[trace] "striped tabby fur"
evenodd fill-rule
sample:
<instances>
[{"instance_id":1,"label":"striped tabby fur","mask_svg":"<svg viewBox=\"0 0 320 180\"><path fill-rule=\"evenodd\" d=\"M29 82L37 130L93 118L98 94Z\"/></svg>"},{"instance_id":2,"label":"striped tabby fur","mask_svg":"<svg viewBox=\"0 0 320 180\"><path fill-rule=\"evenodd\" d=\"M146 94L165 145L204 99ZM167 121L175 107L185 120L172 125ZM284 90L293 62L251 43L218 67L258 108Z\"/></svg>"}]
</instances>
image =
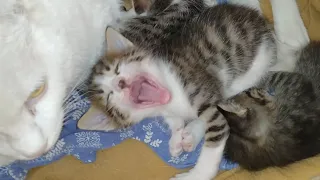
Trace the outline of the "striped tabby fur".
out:
<instances>
[{"instance_id":1,"label":"striped tabby fur","mask_svg":"<svg viewBox=\"0 0 320 180\"><path fill-rule=\"evenodd\" d=\"M284 166L299 160L311 157L320 153L320 103L319 99L320 95L320 43L314 42L304 48L298 61L294 72L278 72L270 73L262 84L244 93L239 94L221 105L221 111L226 118L231 129L230 136L227 142L226 149L226 153L230 159L240 163L241 166L250 170L258 170L272 166Z\"/></svg>"}]
</instances>

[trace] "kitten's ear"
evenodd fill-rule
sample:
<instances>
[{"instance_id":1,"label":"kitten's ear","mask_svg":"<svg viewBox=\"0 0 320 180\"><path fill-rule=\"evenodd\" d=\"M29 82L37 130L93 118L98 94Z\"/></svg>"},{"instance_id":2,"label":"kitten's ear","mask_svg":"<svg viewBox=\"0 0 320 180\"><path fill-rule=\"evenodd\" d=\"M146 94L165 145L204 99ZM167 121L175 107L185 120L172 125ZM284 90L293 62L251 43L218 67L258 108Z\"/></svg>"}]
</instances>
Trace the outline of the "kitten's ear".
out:
<instances>
[{"instance_id":1,"label":"kitten's ear","mask_svg":"<svg viewBox=\"0 0 320 180\"><path fill-rule=\"evenodd\" d=\"M248 110L247 108L244 108L237 104L235 104L232 102L230 103L220 103L217 107L217 108L222 114L226 119L228 121L233 121L237 122L238 121L240 122L246 119L247 118Z\"/></svg>"},{"instance_id":2,"label":"kitten's ear","mask_svg":"<svg viewBox=\"0 0 320 180\"><path fill-rule=\"evenodd\" d=\"M79 129L86 130L91 130L108 131L117 129L117 127L113 125L112 121L106 117L106 115L98 108L94 106L92 106L84 116L78 121L77 125Z\"/></svg>"},{"instance_id":3,"label":"kitten's ear","mask_svg":"<svg viewBox=\"0 0 320 180\"><path fill-rule=\"evenodd\" d=\"M106 32L107 50L107 56L110 57L115 57L122 54L127 52L131 50L134 46L132 42L126 38L121 34L112 28L111 27L107 27Z\"/></svg>"},{"instance_id":4,"label":"kitten's ear","mask_svg":"<svg viewBox=\"0 0 320 180\"><path fill-rule=\"evenodd\" d=\"M137 14L141 14L149 10L151 6L152 2L151 0L133 0L133 2L132 0L133 6L135 10L135 11Z\"/></svg>"}]
</instances>

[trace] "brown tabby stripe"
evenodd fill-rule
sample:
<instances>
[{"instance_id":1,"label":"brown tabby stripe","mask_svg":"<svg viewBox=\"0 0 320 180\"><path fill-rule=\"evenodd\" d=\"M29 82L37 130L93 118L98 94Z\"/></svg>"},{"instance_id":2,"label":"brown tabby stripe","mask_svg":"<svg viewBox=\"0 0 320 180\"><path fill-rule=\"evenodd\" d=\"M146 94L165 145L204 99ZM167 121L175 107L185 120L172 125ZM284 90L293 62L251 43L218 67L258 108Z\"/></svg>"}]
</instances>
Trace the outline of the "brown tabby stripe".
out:
<instances>
[{"instance_id":1,"label":"brown tabby stripe","mask_svg":"<svg viewBox=\"0 0 320 180\"><path fill-rule=\"evenodd\" d=\"M113 107L108 110L107 111L108 114L106 114L110 116L110 118L111 118L117 123L115 124L122 125L126 125L127 123L127 122L123 120L125 119L124 116L115 108Z\"/></svg>"},{"instance_id":2,"label":"brown tabby stripe","mask_svg":"<svg viewBox=\"0 0 320 180\"><path fill-rule=\"evenodd\" d=\"M199 108L198 113L198 117L201 116L204 111L211 107L211 105L209 104L203 103L205 104L202 104Z\"/></svg>"},{"instance_id":3,"label":"brown tabby stripe","mask_svg":"<svg viewBox=\"0 0 320 180\"><path fill-rule=\"evenodd\" d=\"M216 120L221 114L217 109L214 110L216 110L214 114L212 116L208 122L209 123L210 123Z\"/></svg>"},{"instance_id":4,"label":"brown tabby stripe","mask_svg":"<svg viewBox=\"0 0 320 180\"><path fill-rule=\"evenodd\" d=\"M192 105L194 102L194 98L200 93L201 89L200 87L197 87L195 91L189 95L189 98Z\"/></svg>"},{"instance_id":5,"label":"brown tabby stripe","mask_svg":"<svg viewBox=\"0 0 320 180\"><path fill-rule=\"evenodd\" d=\"M219 141L224 138L225 134L225 132L222 133L215 136L206 138L206 141L212 142L216 142Z\"/></svg>"},{"instance_id":6,"label":"brown tabby stripe","mask_svg":"<svg viewBox=\"0 0 320 180\"><path fill-rule=\"evenodd\" d=\"M209 127L206 131L206 133L213 132L218 132L224 130L226 126L226 123L225 123L221 125L213 125Z\"/></svg>"}]
</instances>

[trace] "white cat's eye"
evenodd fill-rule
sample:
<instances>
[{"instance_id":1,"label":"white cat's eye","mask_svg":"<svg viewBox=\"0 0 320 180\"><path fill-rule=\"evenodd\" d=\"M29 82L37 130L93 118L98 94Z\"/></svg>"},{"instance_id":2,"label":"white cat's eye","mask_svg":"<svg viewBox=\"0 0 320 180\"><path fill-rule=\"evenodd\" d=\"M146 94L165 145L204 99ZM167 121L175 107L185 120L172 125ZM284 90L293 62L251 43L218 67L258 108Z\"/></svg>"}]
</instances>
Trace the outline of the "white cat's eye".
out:
<instances>
[{"instance_id":1,"label":"white cat's eye","mask_svg":"<svg viewBox=\"0 0 320 180\"><path fill-rule=\"evenodd\" d=\"M41 99L47 90L47 83L45 82L43 83L32 92L31 93L25 103L26 108L27 108L34 116L36 112L35 110L35 106L37 102Z\"/></svg>"},{"instance_id":2,"label":"white cat's eye","mask_svg":"<svg viewBox=\"0 0 320 180\"><path fill-rule=\"evenodd\" d=\"M35 98L40 96L44 91L46 87L46 85L44 82L41 86L40 84L40 87L36 88L30 95L29 98Z\"/></svg>"}]
</instances>

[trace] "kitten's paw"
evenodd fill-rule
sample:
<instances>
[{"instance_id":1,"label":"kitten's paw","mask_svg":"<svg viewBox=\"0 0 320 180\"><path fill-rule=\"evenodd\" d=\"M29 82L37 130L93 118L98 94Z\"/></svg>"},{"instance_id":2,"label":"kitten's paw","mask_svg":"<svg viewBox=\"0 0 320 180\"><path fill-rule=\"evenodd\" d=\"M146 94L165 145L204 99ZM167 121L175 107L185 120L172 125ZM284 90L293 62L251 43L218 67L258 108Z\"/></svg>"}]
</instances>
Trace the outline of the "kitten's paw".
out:
<instances>
[{"instance_id":1,"label":"kitten's paw","mask_svg":"<svg viewBox=\"0 0 320 180\"><path fill-rule=\"evenodd\" d=\"M183 129L182 127L177 129L172 132L172 135L169 141L169 149L171 156L176 157L180 156L183 151L182 142L182 135Z\"/></svg>"},{"instance_id":2,"label":"kitten's paw","mask_svg":"<svg viewBox=\"0 0 320 180\"><path fill-rule=\"evenodd\" d=\"M268 90L263 89L259 88L252 88L246 91L246 92L248 96L255 99L266 103L266 104L269 103L274 102L274 97L275 93L273 89L271 88Z\"/></svg>"},{"instance_id":3,"label":"kitten's paw","mask_svg":"<svg viewBox=\"0 0 320 180\"><path fill-rule=\"evenodd\" d=\"M187 152L191 152L195 150L198 145L201 141L204 135L205 131L204 126L205 126L203 122L199 120L195 120L191 122L185 127L185 128L182 133L182 139L183 137L182 144L183 150Z\"/></svg>"},{"instance_id":4,"label":"kitten's paw","mask_svg":"<svg viewBox=\"0 0 320 180\"><path fill-rule=\"evenodd\" d=\"M187 131L189 130L184 130L182 134L183 140L182 139L182 144L183 150L187 152L191 152L195 150L196 146L197 146L195 142L195 138L192 133L192 132Z\"/></svg>"}]
</instances>

